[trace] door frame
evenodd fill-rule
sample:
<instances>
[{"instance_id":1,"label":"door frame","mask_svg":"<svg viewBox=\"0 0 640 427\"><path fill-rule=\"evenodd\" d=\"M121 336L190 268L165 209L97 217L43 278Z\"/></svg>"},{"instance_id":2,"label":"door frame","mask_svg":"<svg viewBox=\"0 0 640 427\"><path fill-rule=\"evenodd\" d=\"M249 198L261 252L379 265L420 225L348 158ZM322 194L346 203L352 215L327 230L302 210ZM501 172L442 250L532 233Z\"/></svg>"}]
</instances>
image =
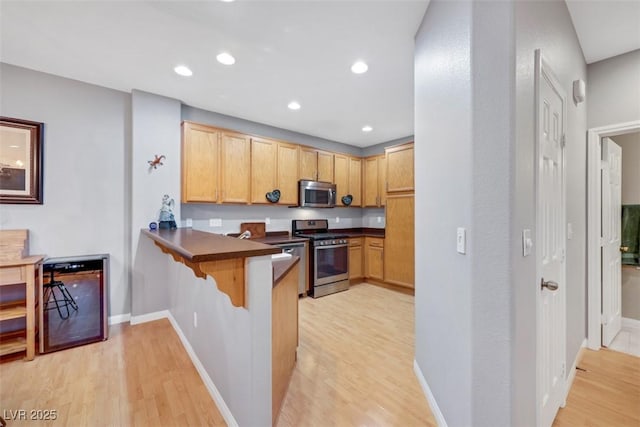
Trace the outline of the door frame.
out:
<instances>
[{"instance_id":1,"label":"door frame","mask_svg":"<svg viewBox=\"0 0 640 427\"><path fill-rule=\"evenodd\" d=\"M561 133L562 138L566 138L566 133L568 117L567 112L567 97L563 87L552 68L543 55L540 49L536 49L535 55L534 93L535 103L535 165L534 169L535 183L535 218L536 229L535 236L536 242L541 242L541 228L538 223L540 216L540 170L539 165L540 147L539 123L541 119L539 115L540 107L541 80L545 79L549 81L552 87L563 99L563 117ZM541 246L536 244L535 249L536 277L535 275L536 297L536 407L536 425L542 422L541 398L540 393L543 382L542 351L543 347L542 338L541 310L542 302L542 294L540 290L540 280L542 276L541 260L542 256ZM566 215L566 151L563 146L562 161L562 221L563 263L562 277L558 279L564 291L563 324L564 335L566 335L567 295L566 282L566 261L567 257L566 250L567 246L566 235L567 226ZM564 407L566 402L567 371L566 364L566 343L562 355L563 373L560 380L564 383L559 385L564 397L559 407Z\"/></svg>"},{"instance_id":2,"label":"door frame","mask_svg":"<svg viewBox=\"0 0 640 427\"><path fill-rule=\"evenodd\" d=\"M587 134L587 312L587 347L592 350L600 350L602 341L601 334L601 308L602 300L601 277L601 204L601 141L603 137L607 137L631 133L640 131L640 120L588 129Z\"/></svg>"}]
</instances>

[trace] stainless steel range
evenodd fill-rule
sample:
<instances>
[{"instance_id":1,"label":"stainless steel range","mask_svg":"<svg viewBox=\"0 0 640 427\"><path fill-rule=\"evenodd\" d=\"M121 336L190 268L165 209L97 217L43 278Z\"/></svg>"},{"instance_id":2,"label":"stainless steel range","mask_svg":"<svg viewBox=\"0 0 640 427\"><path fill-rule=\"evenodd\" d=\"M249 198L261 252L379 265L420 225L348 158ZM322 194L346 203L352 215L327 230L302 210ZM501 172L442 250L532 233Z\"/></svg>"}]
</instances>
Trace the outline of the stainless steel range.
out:
<instances>
[{"instance_id":1,"label":"stainless steel range","mask_svg":"<svg viewBox=\"0 0 640 427\"><path fill-rule=\"evenodd\" d=\"M292 235L310 239L310 290L310 294L316 298L349 289L348 252L347 235L328 233L328 220L324 219L317 220L292 220Z\"/></svg>"}]
</instances>

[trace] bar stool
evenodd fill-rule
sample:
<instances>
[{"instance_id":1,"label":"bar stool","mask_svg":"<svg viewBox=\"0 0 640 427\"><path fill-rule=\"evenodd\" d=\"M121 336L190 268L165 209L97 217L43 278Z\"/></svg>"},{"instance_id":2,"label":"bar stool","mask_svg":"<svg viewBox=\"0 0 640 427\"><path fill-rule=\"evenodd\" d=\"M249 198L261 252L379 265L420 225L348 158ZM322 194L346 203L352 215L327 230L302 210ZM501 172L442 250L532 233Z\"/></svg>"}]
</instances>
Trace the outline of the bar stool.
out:
<instances>
[{"instance_id":1,"label":"bar stool","mask_svg":"<svg viewBox=\"0 0 640 427\"><path fill-rule=\"evenodd\" d=\"M78 305L70 294L65 285L62 281L54 280L54 271L50 270L50 282L43 285L44 291L44 297L45 303L44 310L57 309L61 319L67 319L70 314L69 305L74 311L78 311ZM66 309L66 315L64 315L62 309ZM60 295L56 295L57 292Z\"/></svg>"}]
</instances>

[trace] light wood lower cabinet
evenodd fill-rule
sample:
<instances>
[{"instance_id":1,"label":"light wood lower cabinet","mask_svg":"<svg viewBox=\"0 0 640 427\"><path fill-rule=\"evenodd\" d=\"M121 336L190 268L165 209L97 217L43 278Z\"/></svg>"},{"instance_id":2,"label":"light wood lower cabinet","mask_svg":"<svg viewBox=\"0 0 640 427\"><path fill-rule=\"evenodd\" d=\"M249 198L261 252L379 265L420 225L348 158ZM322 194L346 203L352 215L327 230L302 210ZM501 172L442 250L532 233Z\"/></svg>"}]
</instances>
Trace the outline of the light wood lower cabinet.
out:
<instances>
[{"instance_id":1,"label":"light wood lower cabinet","mask_svg":"<svg viewBox=\"0 0 640 427\"><path fill-rule=\"evenodd\" d=\"M414 194L404 194L402 195L388 195L386 203L385 249L384 258L384 280L389 283L410 288L415 288L414 247Z\"/></svg>"},{"instance_id":2,"label":"light wood lower cabinet","mask_svg":"<svg viewBox=\"0 0 640 427\"><path fill-rule=\"evenodd\" d=\"M356 280L364 278L363 269L363 242L364 238L360 237L355 238L349 238L349 280Z\"/></svg>"},{"instance_id":3,"label":"light wood lower cabinet","mask_svg":"<svg viewBox=\"0 0 640 427\"><path fill-rule=\"evenodd\" d=\"M296 355L298 343L298 282L300 265L298 262L272 290L272 422L275 426L282 403L285 397L296 361Z\"/></svg>"},{"instance_id":4,"label":"light wood lower cabinet","mask_svg":"<svg viewBox=\"0 0 640 427\"><path fill-rule=\"evenodd\" d=\"M384 267L385 239L369 237L365 237L364 259L365 277L380 280L380 281L384 280Z\"/></svg>"}]
</instances>

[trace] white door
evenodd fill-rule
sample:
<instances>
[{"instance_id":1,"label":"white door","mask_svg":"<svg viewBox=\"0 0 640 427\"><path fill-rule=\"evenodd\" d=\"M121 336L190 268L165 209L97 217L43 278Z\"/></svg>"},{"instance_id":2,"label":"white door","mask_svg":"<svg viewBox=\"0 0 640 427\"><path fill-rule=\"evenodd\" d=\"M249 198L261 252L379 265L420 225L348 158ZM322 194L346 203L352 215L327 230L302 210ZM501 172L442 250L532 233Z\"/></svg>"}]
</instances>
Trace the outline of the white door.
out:
<instances>
[{"instance_id":1,"label":"white door","mask_svg":"<svg viewBox=\"0 0 640 427\"><path fill-rule=\"evenodd\" d=\"M537 114L537 260L539 274L535 285L539 291L538 304L538 350L537 354L538 384L539 426L551 426L559 407L564 404L565 392L565 347L566 343L565 322L565 305L566 291L565 268L565 195L564 152L565 106L566 98L557 80L538 52L537 59L538 95Z\"/></svg>"},{"instance_id":2,"label":"white door","mask_svg":"<svg viewBox=\"0 0 640 427\"><path fill-rule=\"evenodd\" d=\"M602 346L608 346L621 329L621 256L620 252L621 240L621 158L622 152L621 147L616 144L609 138L603 138L602 153Z\"/></svg>"}]
</instances>

